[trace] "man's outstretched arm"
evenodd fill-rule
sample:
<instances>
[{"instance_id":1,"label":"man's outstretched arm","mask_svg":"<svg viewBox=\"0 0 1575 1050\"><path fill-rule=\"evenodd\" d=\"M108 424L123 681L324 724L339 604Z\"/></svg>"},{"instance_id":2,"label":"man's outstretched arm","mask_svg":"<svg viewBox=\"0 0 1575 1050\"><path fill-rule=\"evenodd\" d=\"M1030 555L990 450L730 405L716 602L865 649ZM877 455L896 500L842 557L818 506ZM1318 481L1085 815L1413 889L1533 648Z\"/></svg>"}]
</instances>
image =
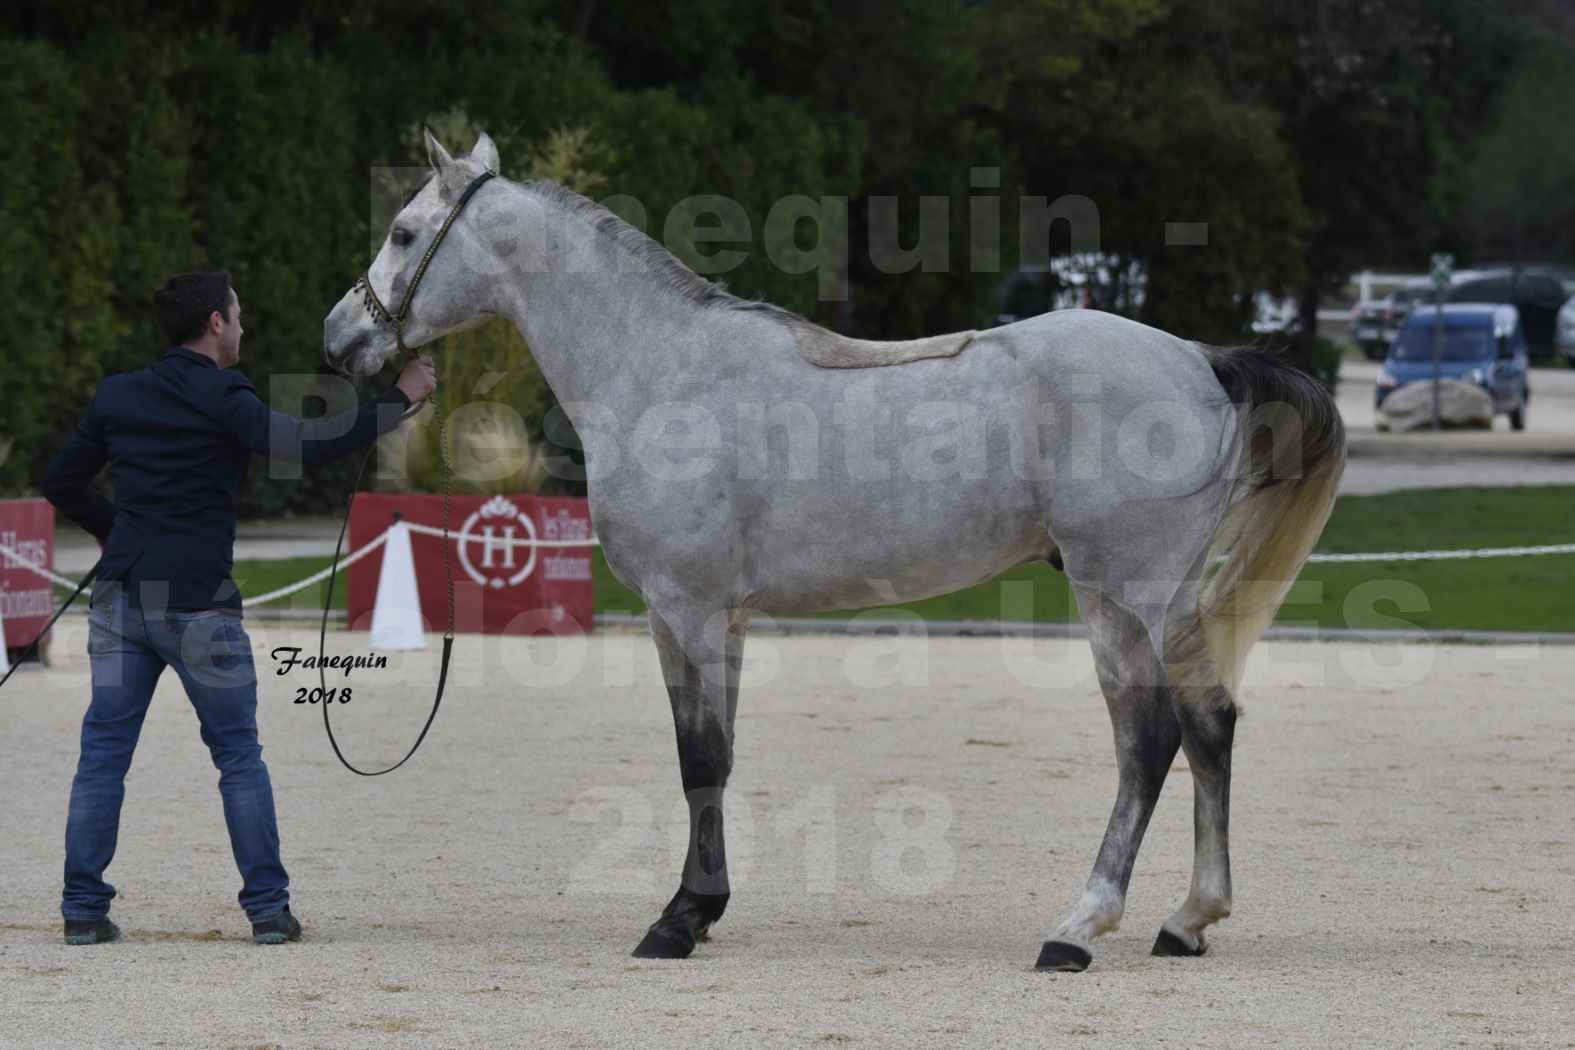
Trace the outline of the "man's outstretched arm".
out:
<instances>
[{"instance_id":1,"label":"man's outstretched arm","mask_svg":"<svg viewBox=\"0 0 1575 1050\"><path fill-rule=\"evenodd\" d=\"M406 363L396 384L372 400L337 415L310 421L272 410L258 396L250 380L241 373L228 373L219 409L224 427L254 453L309 465L330 461L367 446L382 434L396 428L405 411L415 402L426 399L437 386L433 363L427 358L416 358Z\"/></svg>"},{"instance_id":2,"label":"man's outstretched arm","mask_svg":"<svg viewBox=\"0 0 1575 1050\"><path fill-rule=\"evenodd\" d=\"M270 408L258 396L249 379L237 373L225 389L219 409L225 426L242 444L256 454L312 465L335 460L370 444L379 436L397 427L401 417L413 402L397 384L371 400L333 416L308 421Z\"/></svg>"}]
</instances>

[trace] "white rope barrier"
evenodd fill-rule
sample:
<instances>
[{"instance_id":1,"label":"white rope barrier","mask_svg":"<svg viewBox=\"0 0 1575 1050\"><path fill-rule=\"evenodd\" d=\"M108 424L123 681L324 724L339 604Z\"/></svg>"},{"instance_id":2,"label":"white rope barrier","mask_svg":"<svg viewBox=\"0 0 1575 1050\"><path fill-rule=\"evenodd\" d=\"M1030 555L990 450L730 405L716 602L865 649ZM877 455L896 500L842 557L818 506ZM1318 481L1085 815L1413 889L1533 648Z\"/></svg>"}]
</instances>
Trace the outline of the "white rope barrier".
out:
<instances>
[{"instance_id":1,"label":"white rope barrier","mask_svg":"<svg viewBox=\"0 0 1575 1050\"><path fill-rule=\"evenodd\" d=\"M10 547L0 543L0 555L5 556L5 568L15 566L27 569L61 586L75 589L81 582L57 574L20 556ZM256 597L244 598L246 605L258 605L267 603L300 591L326 578L337 570L331 565L320 571L286 586ZM386 542L389 533L385 530L382 534L343 558L338 562L338 570L343 570L381 546Z\"/></svg>"},{"instance_id":2,"label":"white rope barrier","mask_svg":"<svg viewBox=\"0 0 1575 1050\"><path fill-rule=\"evenodd\" d=\"M1443 560L1568 554L1575 553L1575 544L1557 544L1559 545L1401 552L1330 554L1312 554L1307 560L1313 563L1335 563Z\"/></svg>"},{"instance_id":3,"label":"white rope barrier","mask_svg":"<svg viewBox=\"0 0 1575 1050\"><path fill-rule=\"evenodd\" d=\"M599 546L599 540L594 537L577 540L542 540L526 538L517 539L509 537L486 536L470 534L467 542L478 543L493 547L506 546L531 546L541 548L575 548ZM410 522L404 522L412 532L440 537L444 535L442 528ZM451 529L448 534L456 541L461 538L458 533Z\"/></svg>"},{"instance_id":4,"label":"white rope barrier","mask_svg":"<svg viewBox=\"0 0 1575 1050\"><path fill-rule=\"evenodd\" d=\"M1308 559L1308 563L1366 563L1446 560L1575 554L1575 543L1550 545L1422 551L1376 552L1337 554L1313 554ZM578 540L543 540L524 538L478 536L471 533L468 540L494 546L509 545L556 549L600 546L595 537ZM58 574L21 556L12 548L0 543L0 556L4 556L4 566L24 568L61 586L75 588L79 582ZM259 596L244 598L246 606L262 605L297 592L325 579L336 570L331 566L298 581ZM338 569L343 570L382 546L389 536L386 531L340 560ZM441 537L443 529L409 522L403 522L411 531ZM457 544L461 539L460 534L450 530L449 535Z\"/></svg>"},{"instance_id":5,"label":"white rope barrier","mask_svg":"<svg viewBox=\"0 0 1575 1050\"><path fill-rule=\"evenodd\" d=\"M336 571L334 564L295 583L257 597L244 599L245 604L258 606L299 591L326 578ZM337 567L340 571L348 567L385 543L389 532L385 530L374 539L340 560Z\"/></svg>"},{"instance_id":6,"label":"white rope barrier","mask_svg":"<svg viewBox=\"0 0 1575 1050\"><path fill-rule=\"evenodd\" d=\"M15 552L13 548L0 543L0 555L4 555L5 559L0 566L5 568L20 567L30 570L37 575L42 576L61 586L75 588L80 581L68 579L24 558Z\"/></svg>"}]
</instances>

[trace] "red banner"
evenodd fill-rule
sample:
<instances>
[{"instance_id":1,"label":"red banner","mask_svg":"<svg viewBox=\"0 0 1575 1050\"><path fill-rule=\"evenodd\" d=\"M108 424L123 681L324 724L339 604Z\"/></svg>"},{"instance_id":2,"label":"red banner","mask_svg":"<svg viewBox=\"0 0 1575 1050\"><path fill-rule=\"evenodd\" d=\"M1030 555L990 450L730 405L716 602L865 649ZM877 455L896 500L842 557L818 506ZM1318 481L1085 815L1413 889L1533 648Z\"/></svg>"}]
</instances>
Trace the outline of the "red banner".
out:
<instances>
[{"instance_id":1,"label":"red banner","mask_svg":"<svg viewBox=\"0 0 1575 1050\"><path fill-rule=\"evenodd\" d=\"M4 625L4 645L15 648L30 644L38 632L44 628L55 611L50 580L22 566L8 555L0 554L0 612ZM21 499L17 500L0 500L0 545L12 549L29 562L53 569L54 507L45 499Z\"/></svg>"},{"instance_id":2,"label":"red banner","mask_svg":"<svg viewBox=\"0 0 1575 1050\"><path fill-rule=\"evenodd\" d=\"M523 540L556 541L590 540L592 531L588 502L579 498L520 496L456 496L451 499L449 557L454 581L456 633L526 634L588 633L594 625L592 546L540 547L517 542ZM443 498L439 495L357 493L350 522L350 547L355 550L374 539L400 518L408 523L442 528ZM443 537L413 530L411 536L422 615L428 630L441 633L448 621ZM379 549L346 569L348 626L355 630L369 630L384 553Z\"/></svg>"}]
</instances>

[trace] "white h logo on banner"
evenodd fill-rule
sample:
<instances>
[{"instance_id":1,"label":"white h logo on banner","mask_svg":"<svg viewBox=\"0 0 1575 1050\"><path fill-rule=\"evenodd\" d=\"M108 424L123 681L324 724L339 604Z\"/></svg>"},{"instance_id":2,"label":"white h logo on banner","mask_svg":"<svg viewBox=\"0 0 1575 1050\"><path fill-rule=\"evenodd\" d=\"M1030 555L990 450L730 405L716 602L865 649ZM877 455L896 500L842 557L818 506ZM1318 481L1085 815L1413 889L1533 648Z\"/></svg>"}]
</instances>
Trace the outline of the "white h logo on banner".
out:
<instances>
[{"instance_id":1,"label":"white h logo on banner","mask_svg":"<svg viewBox=\"0 0 1575 1050\"><path fill-rule=\"evenodd\" d=\"M511 542L514 538L515 528L511 525L502 530L503 535L501 541L496 537L494 525L485 525L483 529L483 553L482 568L494 568L493 554L500 549L505 557L501 568L511 569L515 567L514 551L515 545Z\"/></svg>"},{"instance_id":2,"label":"white h logo on banner","mask_svg":"<svg viewBox=\"0 0 1575 1050\"><path fill-rule=\"evenodd\" d=\"M493 589L515 586L528 577L536 565L537 549L531 541L536 540L537 530L529 516L503 496L495 496L467 518L456 537L461 568L477 583ZM482 553L479 565L471 559L472 549L480 545ZM517 550L524 546L523 566Z\"/></svg>"}]
</instances>

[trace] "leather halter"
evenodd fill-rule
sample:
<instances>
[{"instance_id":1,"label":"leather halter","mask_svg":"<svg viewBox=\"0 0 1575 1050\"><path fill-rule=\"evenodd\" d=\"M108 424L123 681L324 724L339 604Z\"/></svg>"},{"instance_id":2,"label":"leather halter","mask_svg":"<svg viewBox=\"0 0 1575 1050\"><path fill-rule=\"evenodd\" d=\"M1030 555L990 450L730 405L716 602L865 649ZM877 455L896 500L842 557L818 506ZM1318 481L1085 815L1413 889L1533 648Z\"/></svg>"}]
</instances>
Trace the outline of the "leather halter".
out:
<instances>
[{"instance_id":1,"label":"leather halter","mask_svg":"<svg viewBox=\"0 0 1575 1050\"><path fill-rule=\"evenodd\" d=\"M409 317L411 303L432 260L452 225L475 192L497 173L486 170L469 183L439 229L421 259L397 311L390 311L373 290L368 271L363 272L351 290L361 290L363 303L375 323L393 328L398 350L409 357L415 355L404 343L404 329Z\"/></svg>"}]
</instances>

